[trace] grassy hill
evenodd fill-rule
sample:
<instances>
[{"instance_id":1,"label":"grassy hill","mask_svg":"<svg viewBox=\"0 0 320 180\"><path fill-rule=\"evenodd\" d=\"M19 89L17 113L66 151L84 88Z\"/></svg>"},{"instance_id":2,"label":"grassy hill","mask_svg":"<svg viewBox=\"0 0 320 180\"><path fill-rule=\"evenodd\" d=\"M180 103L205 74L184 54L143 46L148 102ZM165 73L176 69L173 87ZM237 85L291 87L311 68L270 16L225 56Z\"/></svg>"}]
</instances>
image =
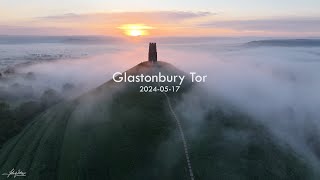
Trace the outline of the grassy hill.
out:
<instances>
[{"instance_id":1,"label":"grassy hill","mask_svg":"<svg viewBox=\"0 0 320 180\"><path fill-rule=\"evenodd\" d=\"M38 116L19 134L6 143L0 151L0 173L8 172L13 168L27 172L27 179L34 180L50 180L59 179L63 180L94 179L113 179L117 180L126 179L168 179L189 179L181 138L178 132L176 123L173 118L164 95L160 92L154 93L139 93L139 86L146 83L117 83L110 81L72 101L59 103ZM182 122L189 145L190 156L194 173L196 179L282 179L317 179L310 165L302 158L289 149L274 143L270 134L264 127L256 123L245 115L238 112L226 112L222 109L216 108L208 111L201 121L205 122L200 127L198 135L193 135L193 126L183 116L179 117ZM165 74L185 74L168 63L159 62L155 66L146 62L138 65L127 71L128 74L152 74L160 71ZM174 106L178 104L183 96L194 87L185 81L179 93L167 93ZM234 131L235 138L226 137L225 132ZM4 175L0 179L7 179Z\"/></svg>"}]
</instances>

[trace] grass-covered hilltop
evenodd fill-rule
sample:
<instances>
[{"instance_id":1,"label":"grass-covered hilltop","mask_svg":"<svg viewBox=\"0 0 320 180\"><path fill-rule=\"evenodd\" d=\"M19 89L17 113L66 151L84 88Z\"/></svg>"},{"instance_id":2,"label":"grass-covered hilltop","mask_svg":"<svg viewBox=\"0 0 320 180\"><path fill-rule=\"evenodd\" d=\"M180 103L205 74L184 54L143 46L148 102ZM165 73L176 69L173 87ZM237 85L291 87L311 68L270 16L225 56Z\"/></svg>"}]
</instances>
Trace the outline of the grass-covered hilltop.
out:
<instances>
[{"instance_id":1,"label":"grass-covered hilltop","mask_svg":"<svg viewBox=\"0 0 320 180\"><path fill-rule=\"evenodd\" d=\"M90 180L135 180L148 179L157 180L180 180L190 179L190 175L180 132L175 117L170 109L166 95L161 92L143 93L139 92L140 85L150 85L157 87L158 83L118 83L112 80L75 99L61 102L51 107L33 118L23 130L4 144L0 151L0 173L9 172L12 168L19 169L27 173L26 179L33 180ZM195 84L185 79L178 92L167 92L174 112L181 123L188 146L194 179L209 180L217 179L238 180L256 179L263 180L297 180L320 179L316 171L307 160L295 153L287 146L276 143L273 137L267 129L256 121L232 108L212 102L215 106L208 105L207 101L203 101L204 115L192 120L184 115L179 109L186 98L195 94L191 92L196 88L201 89ZM150 75L160 72L167 75L187 75L168 63L160 62L144 62L128 70L126 74L133 75L141 74ZM0 179L8 179L4 175ZM195 110L194 114L200 113Z\"/></svg>"}]
</instances>

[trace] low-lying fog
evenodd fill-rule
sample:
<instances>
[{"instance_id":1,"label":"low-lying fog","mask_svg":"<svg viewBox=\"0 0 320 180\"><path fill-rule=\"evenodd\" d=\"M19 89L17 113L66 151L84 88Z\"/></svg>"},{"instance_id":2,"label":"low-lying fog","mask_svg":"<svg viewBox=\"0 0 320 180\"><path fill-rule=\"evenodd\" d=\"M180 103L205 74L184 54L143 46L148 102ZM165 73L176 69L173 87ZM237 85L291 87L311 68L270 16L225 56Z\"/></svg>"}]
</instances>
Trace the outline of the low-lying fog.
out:
<instances>
[{"instance_id":1,"label":"low-lying fog","mask_svg":"<svg viewBox=\"0 0 320 180\"><path fill-rule=\"evenodd\" d=\"M315 167L319 167L320 151L320 133L320 93L320 48L316 47L311 48L293 47L263 47L239 48L235 47L220 51L211 50L208 46L206 50L192 50L189 46L187 52L184 48L172 50L165 50L165 54L170 61L185 71L194 71L208 76L208 81L203 85L208 93L201 95L196 90L185 96L185 102L181 103L179 110L194 123L195 130L204 116L198 113L205 112L203 104L212 105L213 101L224 102L232 105L251 116L269 128L274 134L280 144L286 144L292 147L296 152L311 161ZM204 99L212 103L203 103Z\"/></svg>"},{"instance_id":2,"label":"low-lying fog","mask_svg":"<svg viewBox=\"0 0 320 180\"><path fill-rule=\"evenodd\" d=\"M158 42L158 56L160 60L168 62L188 73L193 72L208 76L206 83L200 84L209 92L204 99L213 100L217 98L233 105L262 122L272 130L277 138L282 142L290 144L295 150L317 163L316 153L307 145L310 137L319 137L320 127L320 70L320 47L245 47L240 44L245 41L238 42L224 41L214 42L178 42L174 44ZM111 79L113 73L126 70L147 59L148 43L140 43L136 44L116 44L117 50L110 50L106 49L105 54L78 59L65 59L20 67L16 69L14 74L10 74L0 82L0 88L13 90L20 87L19 92L31 86L36 96L49 88L54 89L59 92L63 92L63 87L68 83L72 84L74 88L72 95L78 95L95 87ZM200 106L193 106L191 111L186 105L186 109L180 109L183 113L194 112L201 112ZM186 97L196 97L202 96L195 91ZM13 86L16 82L20 86ZM196 113L190 113L191 117Z\"/></svg>"}]
</instances>

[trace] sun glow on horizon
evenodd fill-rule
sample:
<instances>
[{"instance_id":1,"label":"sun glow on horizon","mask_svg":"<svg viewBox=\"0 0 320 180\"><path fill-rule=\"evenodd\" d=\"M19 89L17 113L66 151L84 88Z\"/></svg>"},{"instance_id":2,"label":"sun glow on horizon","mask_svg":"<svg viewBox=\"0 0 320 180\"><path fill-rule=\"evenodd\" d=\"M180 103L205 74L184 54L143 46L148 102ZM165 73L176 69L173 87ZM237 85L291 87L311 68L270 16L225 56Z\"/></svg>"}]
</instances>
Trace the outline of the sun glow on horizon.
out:
<instances>
[{"instance_id":1,"label":"sun glow on horizon","mask_svg":"<svg viewBox=\"0 0 320 180\"><path fill-rule=\"evenodd\" d=\"M118 27L118 28L122 30L123 30L124 34L128 36L138 37L139 36L144 36L149 35L149 31L147 30L154 29L153 27L145 25L146 24L125 24Z\"/></svg>"},{"instance_id":2,"label":"sun glow on horizon","mask_svg":"<svg viewBox=\"0 0 320 180\"><path fill-rule=\"evenodd\" d=\"M139 36L145 35L144 34L144 32L140 30L134 29L133 30L129 30L129 35L132 36L136 36L134 37Z\"/></svg>"}]
</instances>

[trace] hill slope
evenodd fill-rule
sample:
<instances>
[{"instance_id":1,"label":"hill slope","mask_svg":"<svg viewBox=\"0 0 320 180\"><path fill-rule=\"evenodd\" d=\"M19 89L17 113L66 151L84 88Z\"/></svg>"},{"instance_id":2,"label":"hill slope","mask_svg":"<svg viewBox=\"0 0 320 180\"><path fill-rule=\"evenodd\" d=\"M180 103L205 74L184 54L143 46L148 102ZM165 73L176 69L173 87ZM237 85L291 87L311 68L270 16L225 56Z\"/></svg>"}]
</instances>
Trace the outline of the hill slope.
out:
<instances>
[{"instance_id":1,"label":"hill slope","mask_svg":"<svg viewBox=\"0 0 320 180\"><path fill-rule=\"evenodd\" d=\"M37 117L20 134L9 141L0 151L0 173L8 172L13 168L27 172L27 179L36 180L64 179L68 180L81 179L190 179L187 167L186 160L180 135L177 129L177 125L169 109L165 96L161 92L153 93L139 93L139 86L144 83L117 83L110 81L72 101L59 104L51 108ZM310 165L288 149L276 145L267 130L252 121L246 116L236 112L232 113L226 113L218 108L209 110L203 119L204 123L200 126L198 135L194 137L192 124L188 123L181 115L180 119L189 145L190 158L196 179L314 179ZM152 74L160 71L164 74L185 74L169 64L160 62L154 66L148 63L142 63L127 71L128 74ZM167 93L173 104L173 109L180 101L183 95L192 89L193 85L185 82L178 93ZM250 140L244 143L240 135L236 138L229 138L225 136L225 131L233 131L236 136L243 134ZM7 179L3 175L0 179Z\"/></svg>"}]
</instances>

